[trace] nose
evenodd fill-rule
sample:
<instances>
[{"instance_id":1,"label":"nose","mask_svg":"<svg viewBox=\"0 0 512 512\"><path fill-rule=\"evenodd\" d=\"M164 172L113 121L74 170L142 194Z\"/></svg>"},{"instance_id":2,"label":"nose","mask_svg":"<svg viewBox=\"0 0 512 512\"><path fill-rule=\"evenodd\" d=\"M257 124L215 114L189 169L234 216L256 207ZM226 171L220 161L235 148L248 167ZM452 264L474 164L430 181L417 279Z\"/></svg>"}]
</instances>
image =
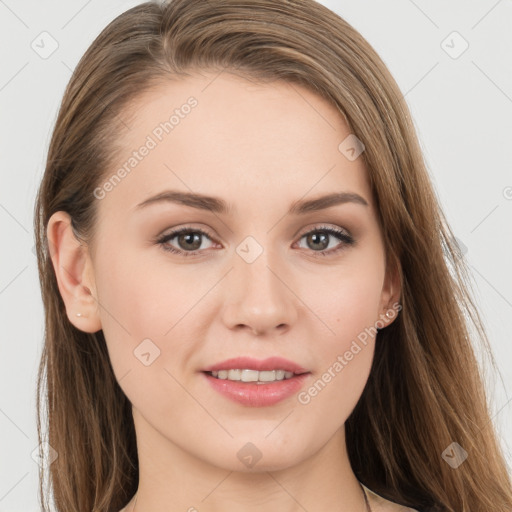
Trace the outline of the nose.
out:
<instances>
[{"instance_id":1,"label":"nose","mask_svg":"<svg viewBox=\"0 0 512 512\"><path fill-rule=\"evenodd\" d=\"M282 265L278 266L275 260L271 261L265 251L254 261L249 263L235 255L234 269L229 273L225 286L225 304L223 310L223 322L230 330L247 330L256 335L274 335L283 333L290 329L298 317L297 305L297 299L293 291L293 280L290 273L282 271Z\"/></svg>"}]
</instances>

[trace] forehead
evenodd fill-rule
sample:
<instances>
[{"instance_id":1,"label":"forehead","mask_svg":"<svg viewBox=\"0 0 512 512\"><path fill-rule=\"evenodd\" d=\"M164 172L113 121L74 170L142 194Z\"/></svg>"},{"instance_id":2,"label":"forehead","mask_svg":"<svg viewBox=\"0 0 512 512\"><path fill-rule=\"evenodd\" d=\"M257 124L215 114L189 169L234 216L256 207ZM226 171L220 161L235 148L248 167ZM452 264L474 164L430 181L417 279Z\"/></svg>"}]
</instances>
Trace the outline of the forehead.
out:
<instances>
[{"instance_id":1,"label":"forehead","mask_svg":"<svg viewBox=\"0 0 512 512\"><path fill-rule=\"evenodd\" d=\"M250 201L271 202L276 199L289 204L305 196L346 190L359 193L369 199L370 193L367 172L361 157L351 161L340 149L340 145L351 133L340 112L325 100L301 86L281 81L264 84L258 83L224 72L220 74L203 73L163 83L136 98L122 115L129 128L116 142L123 148L115 165L106 174L102 185L114 177L104 204L115 204L130 209L150 195L170 189L224 197L236 210Z\"/></svg>"}]
</instances>

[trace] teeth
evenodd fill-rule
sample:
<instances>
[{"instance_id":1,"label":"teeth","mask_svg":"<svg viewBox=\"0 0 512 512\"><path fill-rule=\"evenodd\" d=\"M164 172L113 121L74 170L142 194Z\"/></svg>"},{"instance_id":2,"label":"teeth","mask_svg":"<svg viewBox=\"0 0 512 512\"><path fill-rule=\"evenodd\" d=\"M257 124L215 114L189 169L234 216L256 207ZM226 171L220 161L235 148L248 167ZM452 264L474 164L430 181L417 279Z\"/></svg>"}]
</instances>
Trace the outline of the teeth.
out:
<instances>
[{"instance_id":1,"label":"teeth","mask_svg":"<svg viewBox=\"0 0 512 512\"><path fill-rule=\"evenodd\" d=\"M244 382L256 382L259 380L258 377L260 372L253 370L245 369L241 371L241 377L238 377L240 370L230 370L228 376L228 380L240 380ZM238 373L231 373L236 372Z\"/></svg>"},{"instance_id":2,"label":"teeth","mask_svg":"<svg viewBox=\"0 0 512 512\"><path fill-rule=\"evenodd\" d=\"M259 371L247 369L232 369L228 370L211 371L212 377L216 377L219 379L223 379L235 381L250 382L256 382L261 383L279 381L292 378L294 373L279 369L280 370L264 371Z\"/></svg>"},{"instance_id":3,"label":"teeth","mask_svg":"<svg viewBox=\"0 0 512 512\"><path fill-rule=\"evenodd\" d=\"M241 380L241 377L242 371L238 369L234 369L232 370L228 370L227 380Z\"/></svg>"}]
</instances>

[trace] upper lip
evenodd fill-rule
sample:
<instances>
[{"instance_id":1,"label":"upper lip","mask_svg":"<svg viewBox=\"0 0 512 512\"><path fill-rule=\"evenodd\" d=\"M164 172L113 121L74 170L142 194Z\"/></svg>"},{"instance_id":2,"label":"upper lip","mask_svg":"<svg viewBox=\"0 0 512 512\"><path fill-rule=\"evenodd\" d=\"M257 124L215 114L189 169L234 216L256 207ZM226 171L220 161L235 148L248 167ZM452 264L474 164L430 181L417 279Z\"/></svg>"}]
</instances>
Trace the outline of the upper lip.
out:
<instances>
[{"instance_id":1,"label":"upper lip","mask_svg":"<svg viewBox=\"0 0 512 512\"><path fill-rule=\"evenodd\" d=\"M272 357L262 360L255 359L250 357L236 357L212 365L204 369L205 372L222 370L239 369L248 369L262 371L282 370L299 374L300 373L307 373L308 370L293 362L280 357Z\"/></svg>"}]
</instances>

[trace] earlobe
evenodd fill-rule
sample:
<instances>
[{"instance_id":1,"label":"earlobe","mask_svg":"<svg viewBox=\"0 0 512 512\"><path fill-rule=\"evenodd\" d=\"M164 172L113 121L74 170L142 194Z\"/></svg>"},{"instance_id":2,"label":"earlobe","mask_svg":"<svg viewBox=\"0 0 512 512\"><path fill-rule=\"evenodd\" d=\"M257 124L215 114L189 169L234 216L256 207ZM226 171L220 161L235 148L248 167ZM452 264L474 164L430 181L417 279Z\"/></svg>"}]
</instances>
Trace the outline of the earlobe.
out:
<instances>
[{"instance_id":1,"label":"earlobe","mask_svg":"<svg viewBox=\"0 0 512 512\"><path fill-rule=\"evenodd\" d=\"M86 246L77 239L72 229L70 216L66 212L58 211L53 214L48 222L47 231L48 246L60 293L65 304L69 321L78 329L85 332L93 333L98 331L102 328L98 309L91 260Z\"/></svg>"}]
</instances>

